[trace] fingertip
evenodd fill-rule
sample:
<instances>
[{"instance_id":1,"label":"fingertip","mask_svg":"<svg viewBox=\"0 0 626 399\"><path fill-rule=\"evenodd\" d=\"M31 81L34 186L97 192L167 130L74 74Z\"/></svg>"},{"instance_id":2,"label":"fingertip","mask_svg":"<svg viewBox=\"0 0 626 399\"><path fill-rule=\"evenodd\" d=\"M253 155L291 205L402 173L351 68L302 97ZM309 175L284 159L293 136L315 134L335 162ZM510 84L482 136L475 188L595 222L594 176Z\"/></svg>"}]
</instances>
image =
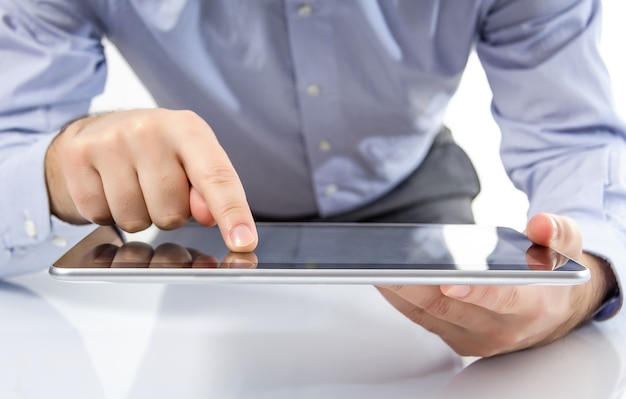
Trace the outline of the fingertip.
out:
<instances>
[{"instance_id":1,"label":"fingertip","mask_svg":"<svg viewBox=\"0 0 626 399\"><path fill-rule=\"evenodd\" d=\"M468 296L470 292L471 288L469 285L451 285L449 286L442 286L441 289L442 293L447 296L456 299L462 299Z\"/></svg>"},{"instance_id":2,"label":"fingertip","mask_svg":"<svg viewBox=\"0 0 626 399\"><path fill-rule=\"evenodd\" d=\"M254 250L257 244L258 239L256 229L247 224L243 223L235 226L230 230L229 235L230 244L229 247L232 251L237 252L248 252Z\"/></svg>"},{"instance_id":3,"label":"fingertip","mask_svg":"<svg viewBox=\"0 0 626 399\"><path fill-rule=\"evenodd\" d=\"M214 216L208 205L200 193L192 187L190 193L190 206L191 214L196 221L201 224L207 226L212 226L219 225L224 241L229 249L234 252L249 252L255 249L258 241L257 231L252 216L250 212L233 212L227 215L221 213L221 220L217 220Z\"/></svg>"}]
</instances>

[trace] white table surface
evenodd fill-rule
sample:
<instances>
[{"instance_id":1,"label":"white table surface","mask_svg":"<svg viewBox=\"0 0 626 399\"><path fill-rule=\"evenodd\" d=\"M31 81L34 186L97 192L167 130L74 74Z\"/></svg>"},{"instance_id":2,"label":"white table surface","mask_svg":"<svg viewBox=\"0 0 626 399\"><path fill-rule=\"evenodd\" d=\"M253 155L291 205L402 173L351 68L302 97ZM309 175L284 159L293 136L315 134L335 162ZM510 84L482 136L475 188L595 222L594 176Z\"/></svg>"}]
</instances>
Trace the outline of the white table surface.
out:
<instances>
[{"instance_id":1,"label":"white table surface","mask_svg":"<svg viewBox=\"0 0 626 399\"><path fill-rule=\"evenodd\" d=\"M549 346L495 358L472 361L458 357L444 343L395 311L371 286L188 285L72 283L58 282L42 272L12 278L0 283L0 398L290 398L625 398L626 321L622 315L606 323L592 324Z\"/></svg>"}]
</instances>

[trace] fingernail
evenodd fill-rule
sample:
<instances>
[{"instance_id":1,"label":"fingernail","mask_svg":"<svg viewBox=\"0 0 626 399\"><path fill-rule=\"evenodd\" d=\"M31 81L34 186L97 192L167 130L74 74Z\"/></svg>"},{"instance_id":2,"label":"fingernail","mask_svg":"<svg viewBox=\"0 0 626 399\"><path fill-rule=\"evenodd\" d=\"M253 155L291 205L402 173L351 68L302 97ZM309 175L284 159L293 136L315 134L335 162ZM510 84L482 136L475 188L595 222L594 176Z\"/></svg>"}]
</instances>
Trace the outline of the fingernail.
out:
<instances>
[{"instance_id":1,"label":"fingernail","mask_svg":"<svg viewBox=\"0 0 626 399\"><path fill-rule=\"evenodd\" d=\"M550 220L553 227L552 237L552 241L555 241L559 239L560 233L558 225L554 217L550 216Z\"/></svg>"},{"instance_id":2,"label":"fingernail","mask_svg":"<svg viewBox=\"0 0 626 399\"><path fill-rule=\"evenodd\" d=\"M465 297L469 294L470 290L470 286L466 285L453 285L455 286L451 286L445 290L444 294L447 296L457 298L461 298Z\"/></svg>"},{"instance_id":3,"label":"fingernail","mask_svg":"<svg viewBox=\"0 0 626 399\"><path fill-rule=\"evenodd\" d=\"M230 233L230 237L232 242L234 246L239 247L244 247L248 246L254 242L255 237L251 230L247 225L241 224L232 229Z\"/></svg>"}]
</instances>

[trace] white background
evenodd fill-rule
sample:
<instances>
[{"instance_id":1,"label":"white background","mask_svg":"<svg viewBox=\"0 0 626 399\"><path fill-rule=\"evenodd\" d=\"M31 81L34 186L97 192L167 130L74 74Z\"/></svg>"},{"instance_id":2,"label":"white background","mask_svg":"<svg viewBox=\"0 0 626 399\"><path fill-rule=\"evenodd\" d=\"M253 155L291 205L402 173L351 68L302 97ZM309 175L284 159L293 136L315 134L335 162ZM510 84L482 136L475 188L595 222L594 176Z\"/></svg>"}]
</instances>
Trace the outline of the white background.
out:
<instances>
[{"instance_id":1,"label":"white background","mask_svg":"<svg viewBox=\"0 0 626 399\"><path fill-rule=\"evenodd\" d=\"M490 106L491 94L483 72L476 56L472 54L458 92L451 102L446 118L446 123L453 131L456 139L467 152L477 168L482 183L482 192L473 204L477 223L510 226L522 231L525 227L527 203L525 195L515 189L503 170L498 154L500 134L490 114ZM626 61L624 41L626 37L626 3L622 0L604 0L604 29L601 44L602 53L612 78L617 109L623 118L626 114ZM106 50L109 64L109 75L104 93L95 99L92 105L93 111L111 110L154 106L153 100L112 45L108 45Z\"/></svg>"}]
</instances>

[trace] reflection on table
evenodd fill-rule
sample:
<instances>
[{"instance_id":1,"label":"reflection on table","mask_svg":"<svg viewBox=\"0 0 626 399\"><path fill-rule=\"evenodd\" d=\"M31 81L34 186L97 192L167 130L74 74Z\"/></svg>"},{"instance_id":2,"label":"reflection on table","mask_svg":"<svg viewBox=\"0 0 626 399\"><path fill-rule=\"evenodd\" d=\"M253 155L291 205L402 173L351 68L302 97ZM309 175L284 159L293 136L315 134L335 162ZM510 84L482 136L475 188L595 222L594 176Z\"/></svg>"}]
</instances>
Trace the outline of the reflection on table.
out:
<instances>
[{"instance_id":1,"label":"reflection on table","mask_svg":"<svg viewBox=\"0 0 626 399\"><path fill-rule=\"evenodd\" d=\"M168 398L172 397L261 398L535 398L624 398L626 346L626 323L623 315L605 323L590 325L549 346L467 364L432 334L411 323L387 304L372 286L225 286L137 284L71 284L58 282L43 273L23 276L0 283L0 398Z\"/></svg>"}]
</instances>

